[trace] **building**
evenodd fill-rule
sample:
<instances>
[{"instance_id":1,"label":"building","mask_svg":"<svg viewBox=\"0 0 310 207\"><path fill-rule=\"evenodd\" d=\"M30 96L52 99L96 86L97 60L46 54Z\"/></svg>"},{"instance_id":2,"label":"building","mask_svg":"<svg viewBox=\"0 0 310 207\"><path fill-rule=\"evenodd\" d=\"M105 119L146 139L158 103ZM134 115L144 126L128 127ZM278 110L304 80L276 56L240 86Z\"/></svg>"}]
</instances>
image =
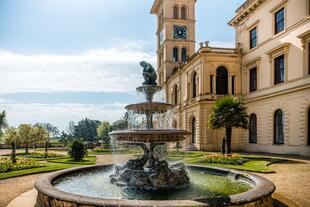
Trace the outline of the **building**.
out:
<instances>
[{"instance_id":1,"label":"building","mask_svg":"<svg viewBox=\"0 0 310 207\"><path fill-rule=\"evenodd\" d=\"M196 0L155 0L150 13L157 15L157 48L159 84L166 90L167 101L175 105L174 112L174 127L190 130L193 134L184 143L187 147L202 150L221 150L222 139L225 135L224 130L212 130L208 128L207 121L215 100L227 95L242 97L246 102L250 119L250 125L249 130L233 129L232 150L310 155L310 29L310 0L247 0L236 12L235 16L228 24L234 27L236 32L236 48L222 48L210 47L208 41L199 44L199 49L195 52L195 6Z\"/></svg>"}]
</instances>

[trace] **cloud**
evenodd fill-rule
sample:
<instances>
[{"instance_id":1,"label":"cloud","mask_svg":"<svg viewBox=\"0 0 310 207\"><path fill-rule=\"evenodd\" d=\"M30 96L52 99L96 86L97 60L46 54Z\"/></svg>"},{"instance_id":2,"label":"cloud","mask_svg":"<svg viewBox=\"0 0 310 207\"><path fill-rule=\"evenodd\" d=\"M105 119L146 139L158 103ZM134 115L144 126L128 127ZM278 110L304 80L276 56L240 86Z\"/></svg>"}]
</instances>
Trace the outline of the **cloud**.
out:
<instances>
[{"instance_id":1,"label":"cloud","mask_svg":"<svg viewBox=\"0 0 310 207\"><path fill-rule=\"evenodd\" d=\"M104 120L109 121L114 121L122 117L125 112L124 108L126 104L116 102L116 103L98 105L84 104L71 104L67 103L51 104L44 104L36 103L24 104L20 103L10 104L0 103L0 108L7 110L7 117L9 124L13 126L17 126L22 123L29 123L34 124L40 122L49 122L56 125L61 129L65 130L67 127L70 120L77 122L85 118L85 117L102 121Z\"/></svg>"},{"instance_id":2,"label":"cloud","mask_svg":"<svg viewBox=\"0 0 310 207\"><path fill-rule=\"evenodd\" d=\"M133 91L142 80L141 72L142 70L138 63L143 59L154 65L156 59L155 54L143 51L143 42L128 42L128 43L116 45L116 47L110 48L95 49L83 52L79 54L18 54L0 50L0 66L1 88L1 93L24 92L59 92L63 91L80 92L126 92Z\"/></svg>"}]
</instances>

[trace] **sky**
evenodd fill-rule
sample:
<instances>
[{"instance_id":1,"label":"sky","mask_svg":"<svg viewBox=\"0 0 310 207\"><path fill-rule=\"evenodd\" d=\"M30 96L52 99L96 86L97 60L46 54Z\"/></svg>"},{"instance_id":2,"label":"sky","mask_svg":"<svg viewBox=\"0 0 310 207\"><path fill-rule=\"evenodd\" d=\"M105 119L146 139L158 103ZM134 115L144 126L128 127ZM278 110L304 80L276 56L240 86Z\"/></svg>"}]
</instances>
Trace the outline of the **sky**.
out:
<instances>
[{"instance_id":1,"label":"sky","mask_svg":"<svg viewBox=\"0 0 310 207\"><path fill-rule=\"evenodd\" d=\"M142 83L141 68L138 62L145 60L156 66L156 18L149 13L154 0L9 0L0 0L0 111L7 110L7 118L10 126L17 126L22 123L49 122L63 130L67 129L69 120L76 122L86 117L102 121L114 121L122 117L125 112L124 107L128 104L140 101L141 97L136 95L135 88ZM196 39L197 43L208 40L212 46L223 47L234 47L234 30L226 24L234 15L235 11L245 0L198 0L196 4Z\"/></svg>"}]
</instances>

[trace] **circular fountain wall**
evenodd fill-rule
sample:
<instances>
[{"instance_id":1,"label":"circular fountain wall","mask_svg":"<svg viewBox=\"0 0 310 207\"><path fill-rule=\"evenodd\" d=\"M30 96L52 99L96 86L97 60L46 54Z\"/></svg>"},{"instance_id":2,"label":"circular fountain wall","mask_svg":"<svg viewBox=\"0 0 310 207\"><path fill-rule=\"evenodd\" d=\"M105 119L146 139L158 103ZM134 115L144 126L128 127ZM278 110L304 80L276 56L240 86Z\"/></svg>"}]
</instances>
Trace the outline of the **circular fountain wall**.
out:
<instances>
[{"instance_id":1,"label":"circular fountain wall","mask_svg":"<svg viewBox=\"0 0 310 207\"><path fill-rule=\"evenodd\" d=\"M275 189L274 185L269 181L261 177L254 175L233 170L223 169L213 167L187 166L190 183L186 188L173 191L139 191L123 190L122 188L110 183L109 177L114 167L110 165L92 166L60 171L41 178L36 182L35 186L38 192L36 207L56 207L60 206L71 207L75 207L124 206L246 206L262 206L267 207L272 206L271 196Z\"/></svg>"}]
</instances>

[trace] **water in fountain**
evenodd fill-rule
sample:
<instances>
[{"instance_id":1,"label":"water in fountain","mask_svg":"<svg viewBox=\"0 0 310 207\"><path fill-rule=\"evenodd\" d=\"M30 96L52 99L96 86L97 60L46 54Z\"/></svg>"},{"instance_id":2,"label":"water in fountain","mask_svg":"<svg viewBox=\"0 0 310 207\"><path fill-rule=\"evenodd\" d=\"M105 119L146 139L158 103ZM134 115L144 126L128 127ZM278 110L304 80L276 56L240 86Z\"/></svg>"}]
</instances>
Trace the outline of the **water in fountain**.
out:
<instances>
[{"instance_id":1,"label":"water in fountain","mask_svg":"<svg viewBox=\"0 0 310 207\"><path fill-rule=\"evenodd\" d=\"M120 142L138 146L142 148L144 152L143 156L134 160L129 160L124 166L115 166L115 173L111 175L111 183L128 189L151 190L164 190L184 188L189 184L189 179L184 164L178 163L169 166L163 155L166 143L182 141L189 132L184 130L171 129L169 116L172 116L168 109L173 109L173 105L158 101L154 102L154 96L157 92L161 91L161 87L157 86L156 81L157 77L155 72L151 65L147 64L141 64L144 68L143 74L145 81L142 86L137 88L137 92L144 94L146 102L139 103L126 106L129 116L129 131L114 131L109 135ZM157 100L163 98L163 95L156 96Z\"/></svg>"}]
</instances>

